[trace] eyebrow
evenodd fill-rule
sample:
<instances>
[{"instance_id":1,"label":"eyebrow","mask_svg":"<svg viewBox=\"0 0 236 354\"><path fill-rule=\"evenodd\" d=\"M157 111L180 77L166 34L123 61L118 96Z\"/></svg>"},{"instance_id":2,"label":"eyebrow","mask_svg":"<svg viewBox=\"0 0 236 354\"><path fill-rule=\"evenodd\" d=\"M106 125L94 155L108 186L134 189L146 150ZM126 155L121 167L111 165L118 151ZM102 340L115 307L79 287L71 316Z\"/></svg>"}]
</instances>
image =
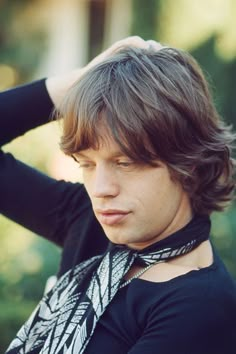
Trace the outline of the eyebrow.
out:
<instances>
[{"instance_id":1,"label":"eyebrow","mask_svg":"<svg viewBox=\"0 0 236 354\"><path fill-rule=\"evenodd\" d=\"M89 157L84 154L80 152L75 152L77 153L73 153L72 156L73 158L73 156L76 157L88 158Z\"/></svg>"},{"instance_id":2,"label":"eyebrow","mask_svg":"<svg viewBox=\"0 0 236 354\"><path fill-rule=\"evenodd\" d=\"M112 153L110 157L109 155L110 158L125 157L129 157L126 154L121 151L116 151ZM88 156L82 152L75 152L77 153L73 153L72 156L73 158L73 156L79 158L89 158L89 156Z\"/></svg>"}]
</instances>

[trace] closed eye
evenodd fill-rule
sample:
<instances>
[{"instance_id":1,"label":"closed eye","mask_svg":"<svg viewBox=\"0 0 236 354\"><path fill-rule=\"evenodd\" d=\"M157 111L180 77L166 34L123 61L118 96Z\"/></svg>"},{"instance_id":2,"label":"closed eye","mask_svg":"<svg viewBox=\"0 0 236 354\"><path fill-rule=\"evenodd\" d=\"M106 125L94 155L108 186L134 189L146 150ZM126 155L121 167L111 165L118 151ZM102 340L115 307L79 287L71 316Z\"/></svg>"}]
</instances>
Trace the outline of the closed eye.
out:
<instances>
[{"instance_id":1,"label":"closed eye","mask_svg":"<svg viewBox=\"0 0 236 354\"><path fill-rule=\"evenodd\" d=\"M90 161L86 161L80 160L77 156L73 155L72 156L72 157L76 163L78 163L80 168L90 168L94 166L94 165L95 164Z\"/></svg>"},{"instance_id":2,"label":"closed eye","mask_svg":"<svg viewBox=\"0 0 236 354\"><path fill-rule=\"evenodd\" d=\"M94 167L94 163L87 161L77 161L79 165L80 168L86 169Z\"/></svg>"},{"instance_id":3,"label":"closed eye","mask_svg":"<svg viewBox=\"0 0 236 354\"><path fill-rule=\"evenodd\" d=\"M128 167L132 165L134 163L132 162L127 162L119 161L118 160L117 165L125 167Z\"/></svg>"}]
</instances>

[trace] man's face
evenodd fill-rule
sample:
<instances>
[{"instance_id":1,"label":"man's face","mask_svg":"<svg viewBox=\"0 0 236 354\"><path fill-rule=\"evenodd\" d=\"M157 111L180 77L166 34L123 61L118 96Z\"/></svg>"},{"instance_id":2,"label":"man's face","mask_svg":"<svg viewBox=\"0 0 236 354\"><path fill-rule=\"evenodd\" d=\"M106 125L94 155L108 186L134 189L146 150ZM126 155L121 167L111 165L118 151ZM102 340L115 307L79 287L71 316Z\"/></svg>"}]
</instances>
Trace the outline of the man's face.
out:
<instances>
[{"instance_id":1,"label":"man's face","mask_svg":"<svg viewBox=\"0 0 236 354\"><path fill-rule=\"evenodd\" d=\"M91 200L94 212L105 233L110 241L119 244L125 244L134 249L141 249L169 235L182 227L189 222L192 216L189 199L186 193L178 182L173 180L168 169L166 164L158 161L155 167L142 163L135 162L122 153L117 143L104 131L106 135L105 141L98 150L90 149L84 150L75 155L82 169L84 182L87 191Z\"/></svg>"}]
</instances>

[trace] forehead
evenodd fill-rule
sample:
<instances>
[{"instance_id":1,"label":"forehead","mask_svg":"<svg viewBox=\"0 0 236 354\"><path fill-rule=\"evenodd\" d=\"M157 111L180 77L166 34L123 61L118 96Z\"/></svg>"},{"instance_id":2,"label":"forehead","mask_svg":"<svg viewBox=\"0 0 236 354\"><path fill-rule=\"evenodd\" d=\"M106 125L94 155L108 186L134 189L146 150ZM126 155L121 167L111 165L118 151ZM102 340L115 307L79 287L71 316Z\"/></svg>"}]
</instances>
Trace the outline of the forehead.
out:
<instances>
[{"instance_id":1,"label":"forehead","mask_svg":"<svg viewBox=\"0 0 236 354\"><path fill-rule=\"evenodd\" d=\"M75 156L81 156L81 153L97 154L106 154L106 156L126 156L138 162L143 162L148 164L155 160L160 159L148 138L145 131L141 131L137 127L129 126L129 124L120 124L116 122L116 119L100 112L98 119L90 121L84 119L82 123L77 128L77 132L74 136L74 143L70 152Z\"/></svg>"},{"instance_id":2,"label":"forehead","mask_svg":"<svg viewBox=\"0 0 236 354\"><path fill-rule=\"evenodd\" d=\"M74 155L83 156L95 156L99 155L110 156L118 156L125 155L118 143L115 140L110 129L104 124L106 123L100 123L96 129L98 134L97 141L98 142L96 147L91 147L84 149L81 150Z\"/></svg>"}]
</instances>

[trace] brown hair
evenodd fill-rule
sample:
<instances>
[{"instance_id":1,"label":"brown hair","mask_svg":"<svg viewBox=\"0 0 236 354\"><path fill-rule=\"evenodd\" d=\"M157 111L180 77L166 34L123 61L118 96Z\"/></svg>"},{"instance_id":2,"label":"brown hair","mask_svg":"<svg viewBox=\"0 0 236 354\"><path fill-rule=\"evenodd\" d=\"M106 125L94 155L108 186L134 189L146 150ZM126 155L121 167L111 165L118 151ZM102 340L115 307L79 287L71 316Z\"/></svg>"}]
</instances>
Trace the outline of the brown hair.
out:
<instances>
[{"instance_id":1,"label":"brown hair","mask_svg":"<svg viewBox=\"0 0 236 354\"><path fill-rule=\"evenodd\" d=\"M219 118L212 101L206 81L196 61L184 51L166 47L156 51L151 48L145 49L131 47L118 50L110 57L87 71L69 92L60 109L63 120L63 134L61 140L61 148L65 153L70 155L88 148L98 148L102 138L99 134L100 121L106 124L115 140L125 154L136 160L152 164L154 160L159 159L167 164L175 177L179 180L191 199L192 206L195 213L208 214L215 210L222 210L226 203L231 200L234 187L233 175L233 160L230 156L232 143L235 137Z\"/></svg>"}]
</instances>

